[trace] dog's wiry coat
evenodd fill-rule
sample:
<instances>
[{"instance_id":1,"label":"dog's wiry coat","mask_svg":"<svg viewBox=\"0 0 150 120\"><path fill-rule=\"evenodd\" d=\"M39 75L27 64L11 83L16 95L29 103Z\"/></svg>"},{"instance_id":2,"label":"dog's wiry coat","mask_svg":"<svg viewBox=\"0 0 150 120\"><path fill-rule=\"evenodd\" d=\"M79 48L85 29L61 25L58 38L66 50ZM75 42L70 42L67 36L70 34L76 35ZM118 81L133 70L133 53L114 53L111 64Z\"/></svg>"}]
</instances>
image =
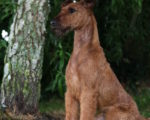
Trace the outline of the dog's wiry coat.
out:
<instances>
[{"instance_id":1,"label":"dog's wiry coat","mask_svg":"<svg viewBox=\"0 0 150 120\"><path fill-rule=\"evenodd\" d=\"M123 88L119 82L117 78L106 59L104 52L101 46L100 46L98 33L96 20L92 12L91 13L90 2L86 7L86 3L80 2L76 3L70 3L67 5L63 6L61 11L55 19L58 25L55 25L54 29L60 29L61 31L67 28L75 30L73 51L66 69L66 80L67 90L65 96L66 116L66 120L107 120L146 120L139 114L138 109L136 104L131 97ZM75 12L71 14L67 11L71 8L75 9ZM97 109L99 109L100 114L95 117Z\"/></svg>"}]
</instances>

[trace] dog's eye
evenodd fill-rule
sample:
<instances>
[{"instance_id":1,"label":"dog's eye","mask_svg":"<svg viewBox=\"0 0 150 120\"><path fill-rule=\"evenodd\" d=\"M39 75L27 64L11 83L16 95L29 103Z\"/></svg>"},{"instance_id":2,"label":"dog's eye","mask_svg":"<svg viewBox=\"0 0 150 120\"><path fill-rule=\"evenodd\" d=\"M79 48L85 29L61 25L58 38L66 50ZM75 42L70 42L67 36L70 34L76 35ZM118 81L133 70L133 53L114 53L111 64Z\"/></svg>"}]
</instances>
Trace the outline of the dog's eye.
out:
<instances>
[{"instance_id":1,"label":"dog's eye","mask_svg":"<svg viewBox=\"0 0 150 120\"><path fill-rule=\"evenodd\" d=\"M71 14L77 11L73 8L69 8L69 13L71 13Z\"/></svg>"}]
</instances>

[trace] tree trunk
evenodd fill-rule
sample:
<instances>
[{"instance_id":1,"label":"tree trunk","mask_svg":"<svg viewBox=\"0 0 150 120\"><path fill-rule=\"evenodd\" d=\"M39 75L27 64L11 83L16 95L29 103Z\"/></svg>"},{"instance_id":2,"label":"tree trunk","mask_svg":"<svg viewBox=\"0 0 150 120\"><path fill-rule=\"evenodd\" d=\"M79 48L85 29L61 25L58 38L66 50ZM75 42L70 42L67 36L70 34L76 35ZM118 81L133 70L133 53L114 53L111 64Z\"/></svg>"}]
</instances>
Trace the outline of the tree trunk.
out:
<instances>
[{"instance_id":1,"label":"tree trunk","mask_svg":"<svg viewBox=\"0 0 150 120\"><path fill-rule=\"evenodd\" d=\"M4 74L1 89L1 102L2 106L6 105L13 113L22 114L30 113L32 114L37 112L38 108L38 104L40 96L40 82L42 75L43 52L43 48L45 40L45 36L44 35L46 31L45 25L47 20L49 9L49 5L47 0L18 0L18 5L16 13L14 17L13 23L11 26L9 40L9 44L7 50L5 59Z\"/></svg>"}]
</instances>

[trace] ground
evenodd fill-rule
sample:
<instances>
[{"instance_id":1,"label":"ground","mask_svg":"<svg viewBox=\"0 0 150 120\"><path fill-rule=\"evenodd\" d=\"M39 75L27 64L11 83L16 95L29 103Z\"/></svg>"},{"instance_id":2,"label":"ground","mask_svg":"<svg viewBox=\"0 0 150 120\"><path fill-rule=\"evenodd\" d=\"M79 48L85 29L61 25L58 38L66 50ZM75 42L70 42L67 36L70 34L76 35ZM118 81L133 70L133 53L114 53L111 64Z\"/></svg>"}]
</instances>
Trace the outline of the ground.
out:
<instances>
[{"instance_id":1,"label":"ground","mask_svg":"<svg viewBox=\"0 0 150 120\"><path fill-rule=\"evenodd\" d=\"M62 99L56 98L52 98L52 99L48 101L44 101L40 102L40 111L41 113L46 115L47 117L50 116L54 118L51 120L64 120L65 113L64 100Z\"/></svg>"},{"instance_id":2,"label":"ground","mask_svg":"<svg viewBox=\"0 0 150 120\"><path fill-rule=\"evenodd\" d=\"M54 120L64 120L65 112L64 104L64 100L56 99L58 98L54 98L48 101L42 101L40 104L40 109L41 113L42 113L46 115L51 116L57 119L52 119ZM137 104L139 108L140 113L144 116L146 117L150 117L150 88L140 88L139 91L138 89L136 93L134 93L130 92L130 93L133 97Z\"/></svg>"},{"instance_id":3,"label":"ground","mask_svg":"<svg viewBox=\"0 0 150 120\"><path fill-rule=\"evenodd\" d=\"M64 100L59 98L55 98L57 97L53 98L48 101L41 101L40 104L40 112L39 117L35 116L38 118L34 120L64 120L65 114ZM136 93L130 92L130 93L133 97L137 104L140 112L143 116L148 117L146 118L150 117L150 88L142 88L141 90L141 88L136 90ZM0 120L9 120L7 119L1 119L1 114L0 116ZM10 120L12 120L11 118Z\"/></svg>"}]
</instances>

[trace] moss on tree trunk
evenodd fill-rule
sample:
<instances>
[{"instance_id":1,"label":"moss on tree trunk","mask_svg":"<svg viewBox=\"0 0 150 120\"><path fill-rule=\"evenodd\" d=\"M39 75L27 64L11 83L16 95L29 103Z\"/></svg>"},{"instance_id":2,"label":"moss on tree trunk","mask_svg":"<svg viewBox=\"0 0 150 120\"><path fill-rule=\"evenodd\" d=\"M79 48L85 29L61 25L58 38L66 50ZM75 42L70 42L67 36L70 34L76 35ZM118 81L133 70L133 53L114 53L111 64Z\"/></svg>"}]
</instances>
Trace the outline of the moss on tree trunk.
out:
<instances>
[{"instance_id":1,"label":"moss on tree trunk","mask_svg":"<svg viewBox=\"0 0 150 120\"><path fill-rule=\"evenodd\" d=\"M9 39L9 43L5 59L4 74L1 89L1 103L2 105L6 105L12 112L17 113L25 114L28 113L36 113L38 109L38 104L40 96L40 82L42 75L43 52L43 48L45 39L44 35L46 30L45 26L47 19L49 10L49 6L48 5L47 0L18 0L18 5L16 13L13 20L13 24L11 26Z\"/></svg>"}]
</instances>

